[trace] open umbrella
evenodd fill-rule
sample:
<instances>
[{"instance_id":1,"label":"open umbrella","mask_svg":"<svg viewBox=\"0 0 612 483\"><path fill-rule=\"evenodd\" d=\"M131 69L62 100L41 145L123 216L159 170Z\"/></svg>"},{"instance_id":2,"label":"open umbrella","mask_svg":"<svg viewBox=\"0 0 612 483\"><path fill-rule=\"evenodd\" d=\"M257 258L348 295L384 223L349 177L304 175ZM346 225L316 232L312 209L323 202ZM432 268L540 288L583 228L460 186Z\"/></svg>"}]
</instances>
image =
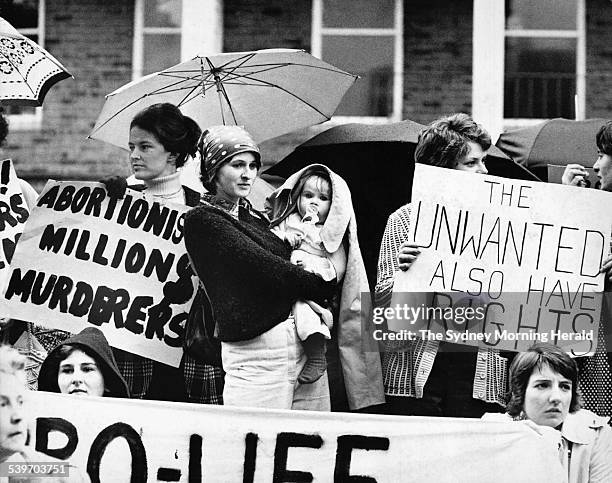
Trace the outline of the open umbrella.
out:
<instances>
[{"instance_id":1,"label":"open umbrella","mask_svg":"<svg viewBox=\"0 0 612 483\"><path fill-rule=\"evenodd\" d=\"M351 191L356 215L361 248L370 282L375 280L379 246L388 216L399 207L410 201L414 168L414 153L419 133L427 126L408 120L387 124L362 124L354 123L335 126L317 135L300 145L286 157L263 173L285 178L302 168L313 163L324 164L345 179ZM491 174L510 178L536 180L537 178L493 146L487 157L486 165Z\"/></svg>"},{"instance_id":2,"label":"open umbrella","mask_svg":"<svg viewBox=\"0 0 612 483\"><path fill-rule=\"evenodd\" d=\"M535 125L502 133L495 145L517 162L544 180L548 180L548 164L564 166L571 163L576 163L592 167L597 157L597 150L595 140L596 133L606 121L602 119L594 119L578 121L559 118L547 120Z\"/></svg>"},{"instance_id":3,"label":"open umbrella","mask_svg":"<svg viewBox=\"0 0 612 483\"><path fill-rule=\"evenodd\" d=\"M49 88L56 83L71 76L66 70L51 54L34 42L21 34L4 19L0 17L0 103L9 105L40 106Z\"/></svg>"},{"instance_id":4,"label":"open umbrella","mask_svg":"<svg viewBox=\"0 0 612 483\"><path fill-rule=\"evenodd\" d=\"M220 54L209 56L200 56L132 82L109 94L98 119L89 137L107 142L123 148L127 147L130 122L136 113L154 103L169 102L179 107L184 114L193 118L204 129L209 126L223 124L243 125L258 142L301 128L329 120L346 92L357 77L334 67L301 50L283 49L271 49L258 51Z\"/></svg>"}]
</instances>

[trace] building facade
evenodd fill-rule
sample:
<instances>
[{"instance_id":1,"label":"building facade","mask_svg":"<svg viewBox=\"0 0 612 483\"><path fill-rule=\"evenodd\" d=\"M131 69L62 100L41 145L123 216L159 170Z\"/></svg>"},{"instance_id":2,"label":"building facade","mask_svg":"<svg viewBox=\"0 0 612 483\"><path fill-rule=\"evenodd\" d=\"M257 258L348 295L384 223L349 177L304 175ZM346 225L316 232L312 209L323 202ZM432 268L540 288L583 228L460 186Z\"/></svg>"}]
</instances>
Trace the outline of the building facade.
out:
<instances>
[{"instance_id":1,"label":"building facade","mask_svg":"<svg viewBox=\"0 0 612 483\"><path fill-rule=\"evenodd\" d=\"M126 151L87 138L104 103L105 95L137 77L171 66L198 53L230 52L282 47L304 49L339 67L362 76L346 96L333 122L390 122L407 118L424 124L448 112L469 112L495 135L510 126L521 126L551 117L585 118L594 117L612 118L612 2L606 0L152 0L6 0L0 3L0 15L43 45L75 76L56 85L49 92L41 109L10 109L11 132L2 154L13 159L19 174L39 187L48 179L94 180L109 174L130 174ZM294 146L323 128L314 127L264 143L264 164L275 163Z\"/></svg>"}]
</instances>

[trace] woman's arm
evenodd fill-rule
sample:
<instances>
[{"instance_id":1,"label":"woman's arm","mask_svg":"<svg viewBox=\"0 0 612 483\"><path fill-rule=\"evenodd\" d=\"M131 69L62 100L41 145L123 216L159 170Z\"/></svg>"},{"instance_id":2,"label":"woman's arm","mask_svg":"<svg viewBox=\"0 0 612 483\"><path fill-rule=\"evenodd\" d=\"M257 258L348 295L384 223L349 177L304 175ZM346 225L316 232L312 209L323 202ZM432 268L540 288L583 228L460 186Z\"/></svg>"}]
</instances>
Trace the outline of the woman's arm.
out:
<instances>
[{"instance_id":1,"label":"woman's arm","mask_svg":"<svg viewBox=\"0 0 612 483\"><path fill-rule=\"evenodd\" d=\"M393 289L394 279L395 274L400 268L400 262L399 257L403 244L408 242L409 234L409 225L410 207L407 205L402 207L390 215L388 219L381 243L378 261L377 276L377 282L375 288L375 306L387 306L390 302Z\"/></svg>"},{"instance_id":2,"label":"woman's arm","mask_svg":"<svg viewBox=\"0 0 612 483\"><path fill-rule=\"evenodd\" d=\"M275 243L283 243L268 230L263 230L255 225L233 220L230 216L215 209L201 207L190 211L185 218L185 240L186 246L199 274L212 273L222 273L226 276L238 277L243 283L247 282L259 289L269 291L279 297L288 298L293 301L302 298L311 299L322 304L328 298L332 296L335 289L335 283L326 282L316 275L307 272L279 256L270 252L268 247Z\"/></svg>"}]
</instances>

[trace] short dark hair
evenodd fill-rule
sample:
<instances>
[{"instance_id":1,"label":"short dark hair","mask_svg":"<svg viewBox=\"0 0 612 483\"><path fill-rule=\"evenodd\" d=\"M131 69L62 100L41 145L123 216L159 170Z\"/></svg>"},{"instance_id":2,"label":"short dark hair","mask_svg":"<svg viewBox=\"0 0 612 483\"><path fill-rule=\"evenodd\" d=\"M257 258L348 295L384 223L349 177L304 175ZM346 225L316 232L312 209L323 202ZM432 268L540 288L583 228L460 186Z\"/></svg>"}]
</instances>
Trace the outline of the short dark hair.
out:
<instances>
[{"instance_id":1,"label":"short dark hair","mask_svg":"<svg viewBox=\"0 0 612 483\"><path fill-rule=\"evenodd\" d=\"M596 143L599 150L601 152L608 155L612 155L612 120L609 120L599 129L596 135Z\"/></svg>"},{"instance_id":2,"label":"short dark hair","mask_svg":"<svg viewBox=\"0 0 612 483\"><path fill-rule=\"evenodd\" d=\"M487 131L479 125L469 116L463 113L457 113L434 121L420 133L415 151L415 161L419 163L454 169L460 159L469 152L469 142L475 142L485 151L491 147L491 138Z\"/></svg>"},{"instance_id":3,"label":"short dark hair","mask_svg":"<svg viewBox=\"0 0 612 483\"><path fill-rule=\"evenodd\" d=\"M182 114L180 110L174 105L170 103L158 103L150 106L139 112L131 121L130 128L138 127L153 134L162 145L166 151L177 154L176 167L180 167L184 165L188 156L194 156L197 150L198 141L201 133L201 129L195 121L189 117Z\"/></svg>"},{"instance_id":4,"label":"short dark hair","mask_svg":"<svg viewBox=\"0 0 612 483\"><path fill-rule=\"evenodd\" d=\"M524 400L529 379L535 370L540 370L545 366L558 373L572 382L572 396L569 411L573 413L580 409L581 403L580 394L578 390L578 367L575 361L565 352L555 345L546 343L536 343L525 352L519 353L512 362L510 369L510 384L509 401L506 409L509 415L517 418L524 409Z\"/></svg>"}]
</instances>

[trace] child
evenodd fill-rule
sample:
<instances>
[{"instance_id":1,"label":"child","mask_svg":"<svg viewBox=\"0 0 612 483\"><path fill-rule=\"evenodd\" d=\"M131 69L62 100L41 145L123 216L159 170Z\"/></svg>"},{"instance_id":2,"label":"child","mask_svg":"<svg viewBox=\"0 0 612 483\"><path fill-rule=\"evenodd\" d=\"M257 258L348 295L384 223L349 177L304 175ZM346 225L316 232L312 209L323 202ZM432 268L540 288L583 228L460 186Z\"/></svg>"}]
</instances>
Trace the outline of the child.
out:
<instances>
[{"instance_id":1,"label":"child","mask_svg":"<svg viewBox=\"0 0 612 483\"><path fill-rule=\"evenodd\" d=\"M308 184L322 192L329 188L326 194L330 202L324 221L320 221L322 209L317 208L318 223L312 228L306 227L307 232L311 229L317 232L322 244L317 246L324 249L324 258L330 261L335 271L338 288L334 306L336 319L329 353L330 367L328 374L332 410L339 411L355 410L384 403L381 367L377 344L369 334L371 328L364 314L372 313L369 287L357 236L357 229L350 190L345 180L325 166L315 163L290 176L279 188L269 195L265 205L273 228L279 225L293 214L302 222L298 206L300 195L304 194L304 201L310 194L303 189L310 177L315 178ZM317 322L315 333L323 334L321 317ZM306 252L310 244L306 240L300 248ZM325 335L320 335L311 340L324 339ZM307 214L305 208L302 213Z\"/></svg>"},{"instance_id":2,"label":"child","mask_svg":"<svg viewBox=\"0 0 612 483\"><path fill-rule=\"evenodd\" d=\"M291 262L307 270L320 276L327 281L335 280L339 282L343 278L346 267L346 253L342 245L333 253L327 252L321 238L321 231L330 211L332 196L331 180L327 171L314 169L303 173L293 190L291 196L295 201L283 220L271 229L274 233L293 247ZM293 311L297 332L304 345L307 360L297 380L303 384L313 383L326 372L326 360L325 356L326 340L331 339L330 330L333 324L333 316L329 310L312 301L298 301L294 304Z\"/></svg>"}]
</instances>

